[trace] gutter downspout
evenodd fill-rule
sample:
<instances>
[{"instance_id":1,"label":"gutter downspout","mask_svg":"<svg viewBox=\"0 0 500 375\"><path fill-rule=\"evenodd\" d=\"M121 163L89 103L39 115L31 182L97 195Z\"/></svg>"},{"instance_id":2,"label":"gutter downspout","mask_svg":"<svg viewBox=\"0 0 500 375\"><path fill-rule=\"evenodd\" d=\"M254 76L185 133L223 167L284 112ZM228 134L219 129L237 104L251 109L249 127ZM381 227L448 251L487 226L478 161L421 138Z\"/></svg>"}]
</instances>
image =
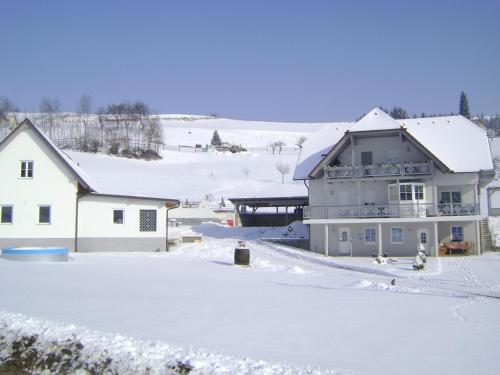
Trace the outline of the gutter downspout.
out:
<instances>
[{"instance_id":1,"label":"gutter downspout","mask_svg":"<svg viewBox=\"0 0 500 375\"><path fill-rule=\"evenodd\" d=\"M166 208L166 243L165 241L166 248L166 252L170 251L169 250L168 239L169 241L168 230L168 226L169 210L175 209L179 207L180 206L180 202L178 200L176 204L174 207Z\"/></svg>"},{"instance_id":2,"label":"gutter downspout","mask_svg":"<svg viewBox=\"0 0 500 375\"><path fill-rule=\"evenodd\" d=\"M77 192L76 196L75 207L75 224L74 243L74 252L78 252L78 236L79 216L79 199L84 196L88 194L87 192L81 193L82 192Z\"/></svg>"}]
</instances>

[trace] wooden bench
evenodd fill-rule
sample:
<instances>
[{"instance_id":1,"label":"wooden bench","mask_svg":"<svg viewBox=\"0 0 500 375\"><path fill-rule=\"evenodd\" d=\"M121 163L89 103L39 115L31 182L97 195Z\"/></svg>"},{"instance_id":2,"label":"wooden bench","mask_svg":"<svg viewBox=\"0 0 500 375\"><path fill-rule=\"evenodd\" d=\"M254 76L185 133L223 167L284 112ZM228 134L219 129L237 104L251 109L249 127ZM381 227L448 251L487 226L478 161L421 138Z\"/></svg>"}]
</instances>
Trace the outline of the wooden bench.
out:
<instances>
[{"instance_id":1,"label":"wooden bench","mask_svg":"<svg viewBox=\"0 0 500 375\"><path fill-rule=\"evenodd\" d=\"M468 253L470 246L467 242L451 242L447 243L441 243L439 249L439 255L445 255L460 254L465 255Z\"/></svg>"}]
</instances>

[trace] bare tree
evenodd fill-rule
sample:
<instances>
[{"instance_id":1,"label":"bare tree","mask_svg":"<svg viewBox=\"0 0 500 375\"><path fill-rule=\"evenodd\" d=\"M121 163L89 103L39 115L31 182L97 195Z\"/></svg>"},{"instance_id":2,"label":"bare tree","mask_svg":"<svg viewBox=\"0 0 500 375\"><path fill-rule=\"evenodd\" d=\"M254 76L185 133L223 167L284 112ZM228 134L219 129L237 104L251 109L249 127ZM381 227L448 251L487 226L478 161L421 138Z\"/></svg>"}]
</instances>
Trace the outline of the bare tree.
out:
<instances>
[{"instance_id":1,"label":"bare tree","mask_svg":"<svg viewBox=\"0 0 500 375\"><path fill-rule=\"evenodd\" d=\"M100 129L100 142L101 146L103 145L104 141L104 132L107 119L106 112L106 110L102 107L100 107L97 112L97 116Z\"/></svg>"},{"instance_id":2,"label":"bare tree","mask_svg":"<svg viewBox=\"0 0 500 375\"><path fill-rule=\"evenodd\" d=\"M89 117L92 111L92 101L90 95L82 95L79 100L77 111L80 114L83 125L84 126L83 143L82 147L85 152L88 147L88 127Z\"/></svg>"},{"instance_id":3,"label":"bare tree","mask_svg":"<svg viewBox=\"0 0 500 375\"><path fill-rule=\"evenodd\" d=\"M17 112L18 108L11 102L9 98L5 97L0 97L0 121L8 121L8 114L12 112Z\"/></svg>"},{"instance_id":4,"label":"bare tree","mask_svg":"<svg viewBox=\"0 0 500 375\"><path fill-rule=\"evenodd\" d=\"M284 176L290 172L290 166L281 161L277 161L279 162L276 162L276 168L278 171L282 176L282 184L284 184Z\"/></svg>"},{"instance_id":5,"label":"bare tree","mask_svg":"<svg viewBox=\"0 0 500 375\"><path fill-rule=\"evenodd\" d=\"M245 178L245 180L246 180L250 172L250 169L247 167L243 167L241 171Z\"/></svg>"},{"instance_id":6,"label":"bare tree","mask_svg":"<svg viewBox=\"0 0 500 375\"><path fill-rule=\"evenodd\" d=\"M269 144L270 149L271 148L273 155L274 155L276 151L277 149L279 153L281 153L284 146L286 145L285 142L281 141L277 141Z\"/></svg>"},{"instance_id":7,"label":"bare tree","mask_svg":"<svg viewBox=\"0 0 500 375\"><path fill-rule=\"evenodd\" d=\"M50 138L53 138L53 129L55 122L56 115L59 111L60 103L58 99L51 99L47 97L43 97L41 101L40 106L40 111L43 115L45 120L45 124L48 125L49 135Z\"/></svg>"},{"instance_id":8,"label":"bare tree","mask_svg":"<svg viewBox=\"0 0 500 375\"><path fill-rule=\"evenodd\" d=\"M307 137L303 135L298 138L297 139L295 144L300 148L302 148L303 145L307 139Z\"/></svg>"},{"instance_id":9,"label":"bare tree","mask_svg":"<svg viewBox=\"0 0 500 375\"><path fill-rule=\"evenodd\" d=\"M270 147L272 151L273 155L274 155L277 147L277 142L273 142L269 144L268 147Z\"/></svg>"},{"instance_id":10,"label":"bare tree","mask_svg":"<svg viewBox=\"0 0 500 375\"><path fill-rule=\"evenodd\" d=\"M281 154L283 148L286 144L285 142L281 141L277 141L276 144L277 147L280 154Z\"/></svg>"},{"instance_id":11,"label":"bare tree","mask_svg":"<svg viewBox=\"0 0 500 375\"><path fill-rule=\"evenodd\" d=\"M149 116L144 119L145 129L146 148L151 151L154 145L154 150L157 154L159 152L159 148L163 143L163 135L162 128L160 125L160 121L158 117Z\"/></svg>"}]
</instances>

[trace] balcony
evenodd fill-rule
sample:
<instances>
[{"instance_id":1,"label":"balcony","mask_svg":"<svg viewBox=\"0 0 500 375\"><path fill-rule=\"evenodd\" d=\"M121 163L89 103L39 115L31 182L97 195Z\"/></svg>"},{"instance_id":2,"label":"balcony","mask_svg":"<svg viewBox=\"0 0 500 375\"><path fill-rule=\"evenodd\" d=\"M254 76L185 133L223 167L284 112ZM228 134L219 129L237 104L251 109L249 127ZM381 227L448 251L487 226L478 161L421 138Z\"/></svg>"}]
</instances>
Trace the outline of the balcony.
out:
<instances>
[{"instance_id":1,"label":"balcony","mask_svg":"<svg viewBox=\"0 0 500 375\"><path fill-rule=\"evenodd\" d=\"M327 178L335 179L340 178L355 178L378 177L403 176L419 176L432 175L433 171L432 162L426 162L424 163L396 163L375 165L363 166L340 166L328 167L326 171Z\"/></svg>"},{"instance_id":2,"label":"balcony","mask_svg":"<svg viewBox=\"0 0 500 375\"><path fill-rule=\"evenodd\" d=\"M433 203L412 203L410 204L393 204L352 206L310 206L304 207L303 215L304 219L316 219L377 218L416 218L440 216L470 216L479 214L479 205L458 203L448 204L437 204L437 213Z\"/></svg>"}]
</instances>

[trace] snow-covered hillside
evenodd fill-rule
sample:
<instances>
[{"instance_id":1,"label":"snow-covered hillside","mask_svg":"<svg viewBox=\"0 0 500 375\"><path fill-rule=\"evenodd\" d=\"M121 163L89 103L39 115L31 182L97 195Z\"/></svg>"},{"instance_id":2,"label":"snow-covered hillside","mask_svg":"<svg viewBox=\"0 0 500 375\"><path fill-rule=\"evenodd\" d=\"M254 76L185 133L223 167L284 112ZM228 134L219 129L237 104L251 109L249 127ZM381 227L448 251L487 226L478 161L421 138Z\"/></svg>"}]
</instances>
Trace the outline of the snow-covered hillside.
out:
<instances>
[{"instance_id":1,"label":"snow-covered hillside","mask_svg":"<svg viewBox=\"0 0 500 375\"><path fill-rule=\"evenodd\" d=\"M222 197L289 196L307 195L307 190L302 182L294 182L292 178L300 150L295 144L302 135L308 138L326 124L312 123L281 123L250 121L182 115L160 115L166 148L161 151L162 160L154 161L133 160L106 155L66 151L66 153L86 171L95 187L101 192L108 193L162 197L195 200L207 199L219 202ZM218 131L222 141L241 145L249 150L242 153L219 152L211 149L205 152L195 149L196 144L204 146L210 143L214 130ZM288 165L291 171L285 176L285 183L281 184L281 175L275 167L278 162ZM285 143L283 151L274 153L267 147L270 143L280 141Z\"/></svg>"}]
</instances>

